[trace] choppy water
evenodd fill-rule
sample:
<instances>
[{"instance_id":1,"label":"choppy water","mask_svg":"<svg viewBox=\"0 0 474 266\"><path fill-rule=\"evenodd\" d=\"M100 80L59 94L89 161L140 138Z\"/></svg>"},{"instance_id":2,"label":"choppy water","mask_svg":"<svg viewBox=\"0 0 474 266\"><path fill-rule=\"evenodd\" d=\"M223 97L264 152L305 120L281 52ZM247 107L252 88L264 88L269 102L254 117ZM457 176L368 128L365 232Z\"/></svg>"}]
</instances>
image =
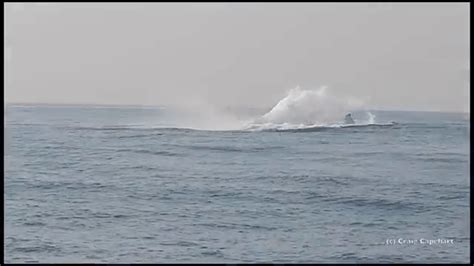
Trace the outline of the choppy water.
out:
<instances>
[{"instance_id":1,"label":"choppy water","mask_svg":"<svg viewBox=\"0 0 474 266\"><path fill-rule=\"evenodd\" d=\"M202 131L169 127L164 129L147 127L145 121L153 120L155 125L168 126L171 120L162 109L12 106L6 110L5 137L5 262L272 262L276 263L293 262L333 263L340 262L469 262L469 120L464 115L456 114L400 112L375 112L379 121L398 121L398 125L283 131ZM386 239L453 239L453 244L428 245L423 243L386 245Z\"/></svg>"}]
</instances>

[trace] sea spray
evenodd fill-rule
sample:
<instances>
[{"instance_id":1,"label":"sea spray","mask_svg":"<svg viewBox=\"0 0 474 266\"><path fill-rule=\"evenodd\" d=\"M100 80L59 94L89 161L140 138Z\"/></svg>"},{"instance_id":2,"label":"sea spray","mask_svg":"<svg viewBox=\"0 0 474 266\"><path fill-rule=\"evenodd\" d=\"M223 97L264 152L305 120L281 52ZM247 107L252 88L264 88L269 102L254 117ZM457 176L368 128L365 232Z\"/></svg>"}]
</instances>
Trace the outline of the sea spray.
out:
<instances>
[{"instance_id":1,"label":"sea spray","mask_svg":"<svg viewBox=\"0 0 474 266\"><path fill-rule=\"evenodd\" d=\"M366 112L368 116L367 124L375 124L375 115L368 111L366 111Z\"/></svg>"},{"instance_id":2,"label":"sea spray","mask_svg":"<svg viewBox=\"0 0 474 266\"><path fill-rule=\"evenodd\" d=\"M167 127L188 128L203 130L240 130L303 129L309 127L337 127L344 126L344 118L347 113L364 110L364 103L359 99L347 96L343 97L334 95L327 87L322 87L316 90L307 89L303 89L298 86L288 91L286 96L277 103L268 112L259 115L255 114L251 116L239 114L238 110L233 111L228 108L221 108L206 102L197 101L189 102L185 105L176 106L168 109L168 113L174 113L171 117L172 123L168 124ZM366 110L367 119L361 119L354 117L355 124L375 124L375 116ZM145 124L156 124L152 120ZM161 124L163 117L160 117Z\"/></svg>"},{"instance_id":3,"label":"sea spray","mask_svg":"<svg viewBox=\"0 0 474 266\"><path fill-rule=\"evenodd\" d=\"M240 130L244 125L249 123L249 120L245 120L234 113L225 109L207 102L201 101L196 101L185 105L176 105L168 108L168 113L172 113L173 127L180 128L187 128L201 130L216 130L220 131L233 130Z\"/></svg>"},{"instance_id":4,"label":"sea spray","mask_svg":"<svg viewBox=\"0 0 474 266\"><path fill-rule=\"evenodd\" d=\"M329 93L327 87L322 87L317 90L311 90L303 89L298 86L288 92L288 95L277 103L270 111L255 121L258 124L282 124L298 126L323 125L328 125L342 123L344 116L348 113L362 106L362 102L356 99L347 97L338 97Z\"/></svg>"}]
</instances>

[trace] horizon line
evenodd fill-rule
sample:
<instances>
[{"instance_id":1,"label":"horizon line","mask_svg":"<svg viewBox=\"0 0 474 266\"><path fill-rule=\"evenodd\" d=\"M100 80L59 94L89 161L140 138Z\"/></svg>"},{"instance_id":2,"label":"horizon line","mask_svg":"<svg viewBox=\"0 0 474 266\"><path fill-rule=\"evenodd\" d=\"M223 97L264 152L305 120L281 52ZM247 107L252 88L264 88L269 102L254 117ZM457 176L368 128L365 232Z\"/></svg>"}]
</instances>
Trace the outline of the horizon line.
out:
<instances>
[{"instance_id":1,"label":"horizon line","mask_svg":"<svg viewBox=\"0 0 474 266\"><path fill-rule=\"evenodd\" d=\"M8 105L26 105L35 106L33 105L42 106L84 106L107 107L148 107L161 108L173 106L172 104L131 104L109 103L70 103L60 103L48 102L50 103L42 102L10 102L4 101L4 108ZM447 111L437 110L425 110L403 109L387 108L375 107L373 108L366 108L366 110L371 111L387 111L410 112L424 112L447 113L451 113L470 114L470 109L467 111L455 111L451 110ZM255 108L268 109L273 107L253 107L247 106L247 108ZM223 108L229 108L238 107L238 105L228 105Z\"/></svg>"}]
</instances>

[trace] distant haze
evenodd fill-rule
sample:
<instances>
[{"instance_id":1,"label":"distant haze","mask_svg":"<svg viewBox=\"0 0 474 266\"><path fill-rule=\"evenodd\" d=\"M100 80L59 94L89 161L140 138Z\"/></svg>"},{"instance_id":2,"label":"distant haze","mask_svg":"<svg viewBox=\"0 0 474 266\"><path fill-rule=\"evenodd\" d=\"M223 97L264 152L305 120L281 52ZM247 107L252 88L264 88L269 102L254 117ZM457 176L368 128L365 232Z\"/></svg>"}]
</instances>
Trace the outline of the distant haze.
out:
<instances>
[{"instance_id":1,"label":"distant haze","mask_svg":"<svg viewBox=\"0 0 474 266\"><path fill-rule=\"evenodd\" d=\"M399 3L393 4L337 3L65 3L6 3L5 8L5 102L121 104L146 105L178 105L207 104L217 107L246 107L259 108L273 106L291 89L297 86L308 89L324 86L338 94L363 99L369 107L380 109L447 111L469 112L470 68L470 16L468 3Z\"/></svg>"}]
</instances>

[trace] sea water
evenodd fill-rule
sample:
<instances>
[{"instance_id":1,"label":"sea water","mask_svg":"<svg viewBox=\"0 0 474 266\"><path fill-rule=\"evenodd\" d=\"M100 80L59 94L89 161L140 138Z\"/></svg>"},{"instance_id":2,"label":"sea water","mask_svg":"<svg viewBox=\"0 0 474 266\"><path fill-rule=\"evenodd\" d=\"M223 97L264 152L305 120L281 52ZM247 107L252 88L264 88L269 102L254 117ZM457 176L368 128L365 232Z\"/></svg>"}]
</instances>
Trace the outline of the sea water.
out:
<instances>
[{"instance_id":1,"label":"sea water","mask_svg":"<svg viewBox=\"0 0 474 266\"><path fill-rule=\"evenodd\" d=\"M257 126L228 130L211 130L182 127L173 124L179 115L165 108L73 106L10 105L5 108L5 205L5 262L13 263L32 262L222 262L226 263L253 262L287 263L292 262L324 263L431 262L454 262L465 263L469 261L469 164L469 117L464 114L448 113L369 111L376 121L351 127L337 126L270 126L266 120ZM365 120L364 112L354 114L355 122Z\"/></svg>"}]
</instances>

